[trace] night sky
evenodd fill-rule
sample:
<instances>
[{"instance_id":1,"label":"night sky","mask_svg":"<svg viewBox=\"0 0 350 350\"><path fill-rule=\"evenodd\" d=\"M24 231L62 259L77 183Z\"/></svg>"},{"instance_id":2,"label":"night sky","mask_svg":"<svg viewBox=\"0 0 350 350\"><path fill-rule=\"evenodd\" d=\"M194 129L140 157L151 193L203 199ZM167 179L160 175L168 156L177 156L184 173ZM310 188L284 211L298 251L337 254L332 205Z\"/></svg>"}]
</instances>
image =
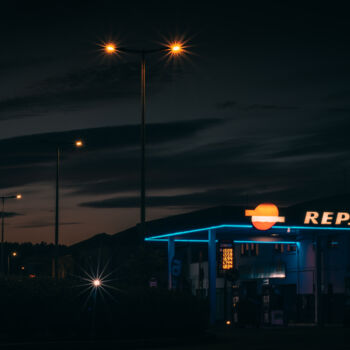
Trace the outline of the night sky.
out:
<instances>
[{"instance_id":1,"label":"night sky","mask_svg":"<svg viewBox=\"0 0 350 350\"><path fill-rule=\"evenodd\" d=\"M230 2L212 2L210 6L202 3L176 2L132 1L125 5L117 1L52 1L48 2L4 1L0 13L1 54L0 61L0 195L22 192L24 199L7 201L6 237L8 241L52 242L54 237L55 152L57 143L62 147L61 243L71 244L101 232L115 233L139 222L140 112L140 68L137 56L105 57L98 44L113 39L130 48L154 48L167 41L183 37L188 41L190 54L183 58L169 61L160 53L149 57L147 75L147 220L197 209L226 204L254 205L264 200L286 205L310 199L344 193L350 186L350 118L350 56L347 11L333 3L328 7L315 3L298 7L287 2ZM87 145L82 149L74 149L73 142L79 136Z\"/></svg>"}]
</instances>

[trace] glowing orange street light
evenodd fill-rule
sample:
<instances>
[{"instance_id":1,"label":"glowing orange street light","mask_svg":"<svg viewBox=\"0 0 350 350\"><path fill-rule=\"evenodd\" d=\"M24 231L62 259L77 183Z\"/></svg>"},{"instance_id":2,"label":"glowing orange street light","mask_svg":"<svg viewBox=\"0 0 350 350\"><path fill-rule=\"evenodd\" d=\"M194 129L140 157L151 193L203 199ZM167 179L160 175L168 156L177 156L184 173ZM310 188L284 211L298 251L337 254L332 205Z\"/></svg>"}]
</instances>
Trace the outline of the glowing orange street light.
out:
<instances>
[{"instance_id":1,"label":"glowing orange street light","mask_svg":"<svg viewBox=\"0 0 350 350\"><path fill-rule=\"evenodd\" d=\"M59 245L59 196L60 188L59 184L60 176L60 168L61 148L61 144L57 145L56 154L56 180L55 203L55 242L54 240L55 249L53 263L53 270L54 278L58 279L58 267ZM74 142L75 147L79 148L83 147L84 144L82 140L79 139Z\"/></svg>"},{"instance_id":2,"label":"glowing orange street light","mask_svg":"<svg viewBox=\"0 0 350 350\"><path fill-rule=\"evenodd\" d=\"M171 54L176 55L178 55L182 53L183 51L183 45L181 43L177 42L176 42L172 44L171 44L169 48L171 53Z\"/></svg>"},{"instance_id":3,"label":"glowing orange street light","mask_svg":"<svg viewBox=\"0 0 350 350\"><path fill-rule=\"evenodd\" d=\"M186 46L187 41L182 41L178 41L168 42L160 47L155 49L145 50L132 49L123 47L118 47L112 42L105 43L101 45L107 54L122 53L127 53L139 55L141 63L141 141L140 139L141 146L141 150L140 193L140 224L141 234L145 234L145 223L146 219L145 200L146 195L145 186L145 109L146 99L145 95L146 89L146 56L155 53L164 53L169 56L179 56L182 54L187 53Z\"/></svg>"},{"instance_id":4,"label":"glowing orange street light","mask_svg":"<svg viewBox=\"0 0 350 350\"><path fill-rule=\"evenodd\" d=\"M5 261L4 242L4 230L5 222L4 224L5 218L5 201L8 199L21 199L23 195L19 194L16 194L18 195L14 195L0 196L0 199L2 203L1 220L1 252L0 269L0 273L5 274Z\"/></svg>"},{"instance_id":5,"label":"glowing orange street light","mask_svg":"<svg viewBox=\"0 0 350 350\"><path fill-rule=\"evenodd\" d=\"M113 43L107 43L104 47L105 52L109 54L112 54L117 52L117 48L115 44Z\"/></svg>"},{"instance_id":6,"label":"glowing orange street light","mask_svg":"<svg viewBox=\"0 0 350 350\"><path fill-rule=\"evenodd\" d=\"M16 258L18 255L19 254L15 251L11 252L8 256L7 268L8 268L7 272L8 276L10 276L11 270L11 257L14 258Z\"/></svg>"},{"instance_id":7,"label":"glowing orange street light","mask_svg":"<svg viewBox=\"0 0 350 350\"><path fill-rule=\"evenodd\" d=\"M82 141L81 140L77 140L75 143L75 146L78 147L78 148L83 146L84 145Z\"/></svg>"}]
</instances>

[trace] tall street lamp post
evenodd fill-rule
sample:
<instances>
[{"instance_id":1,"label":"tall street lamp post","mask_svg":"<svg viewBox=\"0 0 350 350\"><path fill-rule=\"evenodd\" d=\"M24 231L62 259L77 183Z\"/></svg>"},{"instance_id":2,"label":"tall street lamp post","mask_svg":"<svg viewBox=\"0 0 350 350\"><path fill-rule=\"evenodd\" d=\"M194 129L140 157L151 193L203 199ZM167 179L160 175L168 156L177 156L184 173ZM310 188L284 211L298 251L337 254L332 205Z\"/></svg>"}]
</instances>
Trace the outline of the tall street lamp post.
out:
<instances>
[{"instance_id":1,"label":"tall street lamp post","mask_svg":"<svg viewBox=\"0 0 350 350\"><path fill-rule=\"evenodd\" d=\"M8 254L7 272L8 276L10 276L11 272L11 258L16 258L18 255L19 254L15 251L14 251Z\"/></svg>"},{"instance_id":2,"label":"tall street lamp post","mask_svg":"<svg viewBox=\"0 0 350 350\"><path fill-rule=\"evenodd\" d=\"M1 223L1 270L2 275L5 275L5 263L4 244L4 236L5 216L5 201L8 199L21 199L22 197L21 193L16 195L0 196L0 198L2 202Z\"/></svg>"},{"instance_id":3,"label":"tall street lamp post","mask_svg":"<svg viewBox=\"0 0 350 350\"><path fill-rule=\"evenodd\" d=\"M146 187L145 180L146 176L145 163L145 116L146 94L146 56L150 54L163 52L175 56L182 54L185 50L184 44L180 42L174 42L166 46L151 50L138 50L122 47L118 47L113 43L108 43L104 45L104 49L107 54L129 53L139 55L141 66L141 130L140 134L141 152L141 160L140 183L140 226L142 237L145 233L146 209L145 199L146 195Z\"/></svg>"},{"instance_id":4,"label":"tall street lamp post","mask_svg":"<svg viewBox=\"0 0 350 350\"><path fill-rule=\"evenodd\" d=\"M91 325L91 337L93 337L93 339L96 335L96 315L97 299L97 295L99 291L100 288L103 288L103 284L101 279L99 278L94 278L91 282L91 287L93 288L92 292L93 298L92 312Z\"/></svg>"},{"instance_id":5,"label":"tall street lamp post","mask_svg":"<svg viewBox=\"0 0 350 350\"><path fill-rule=\"evenodd\" d=\"M56 151L56 175L55 198L55 231L54 248L53 271L53 277L58 280L58 267L59 247L59 224L60 226L59 217L59 205L60 183L60 164L61 150L60 145L58 145ZM81 140L77 140L76 142L75 140L75 147L79 148L83 146L83 142Z\"/></svg>"}]
</instances>

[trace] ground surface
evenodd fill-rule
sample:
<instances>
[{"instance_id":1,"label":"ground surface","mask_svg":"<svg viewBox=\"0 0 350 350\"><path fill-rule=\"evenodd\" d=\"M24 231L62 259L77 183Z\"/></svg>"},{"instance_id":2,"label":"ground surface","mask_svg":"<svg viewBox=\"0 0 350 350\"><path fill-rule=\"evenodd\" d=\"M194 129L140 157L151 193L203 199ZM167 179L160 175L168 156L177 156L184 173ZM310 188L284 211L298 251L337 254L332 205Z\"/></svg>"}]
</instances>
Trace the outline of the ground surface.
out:
<instances>
[{"instance_id":1,"label":"ground surface","mask_svg":"<svg viewBox=\"0 0 350 350\"><path fill-rule=\"evenodd\" d=\"M14 349L19 350L26 349L37 349L35 350L48 349L52 350L61 349L65 350L76 349L82 349L86 350L93 349L152 349L163 350L161 349L176 350L198 349L205 350L234 350L238 349L247 350L302 350L306 349L309 350L318 349L340 350L350 349L350 329L344 328L315 328L309 327L307 328L269 329L218 329L211 331L209 336L205 337L186 339L177 338L169 339L152 339L147 341L130 339L121 341L76 341L54 342L29 342L0 344L0 349Z\"/></svg>"}]
</instances>

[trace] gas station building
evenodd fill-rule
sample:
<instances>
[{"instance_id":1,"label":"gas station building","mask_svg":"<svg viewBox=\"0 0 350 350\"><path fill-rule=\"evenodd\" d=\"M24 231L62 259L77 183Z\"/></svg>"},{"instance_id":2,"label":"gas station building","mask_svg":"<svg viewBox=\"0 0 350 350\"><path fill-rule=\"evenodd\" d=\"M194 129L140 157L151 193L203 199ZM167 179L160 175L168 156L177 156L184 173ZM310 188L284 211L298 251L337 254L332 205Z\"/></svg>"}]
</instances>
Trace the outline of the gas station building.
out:
<instances>
[{"instance_id":1,"label":"gas station building","mask_svg":"<svg viewBox=\"0 0 350 350\"><path fill-rule=\"evenodd\" d=\"M146 242L162 242L167 245L168 255L168 284L170 289L188 288L193 294L209 298L211 324L222 322L240 325L282 325L302 323L320 324L325 323L342 323L347 322L348 307L350 311L350 196L340 196L321 200L316 200L288 207L279 207L272 203L263 203L248 207L226 206L207 209L148 222Z\"/></svg>"}]
</instances>

